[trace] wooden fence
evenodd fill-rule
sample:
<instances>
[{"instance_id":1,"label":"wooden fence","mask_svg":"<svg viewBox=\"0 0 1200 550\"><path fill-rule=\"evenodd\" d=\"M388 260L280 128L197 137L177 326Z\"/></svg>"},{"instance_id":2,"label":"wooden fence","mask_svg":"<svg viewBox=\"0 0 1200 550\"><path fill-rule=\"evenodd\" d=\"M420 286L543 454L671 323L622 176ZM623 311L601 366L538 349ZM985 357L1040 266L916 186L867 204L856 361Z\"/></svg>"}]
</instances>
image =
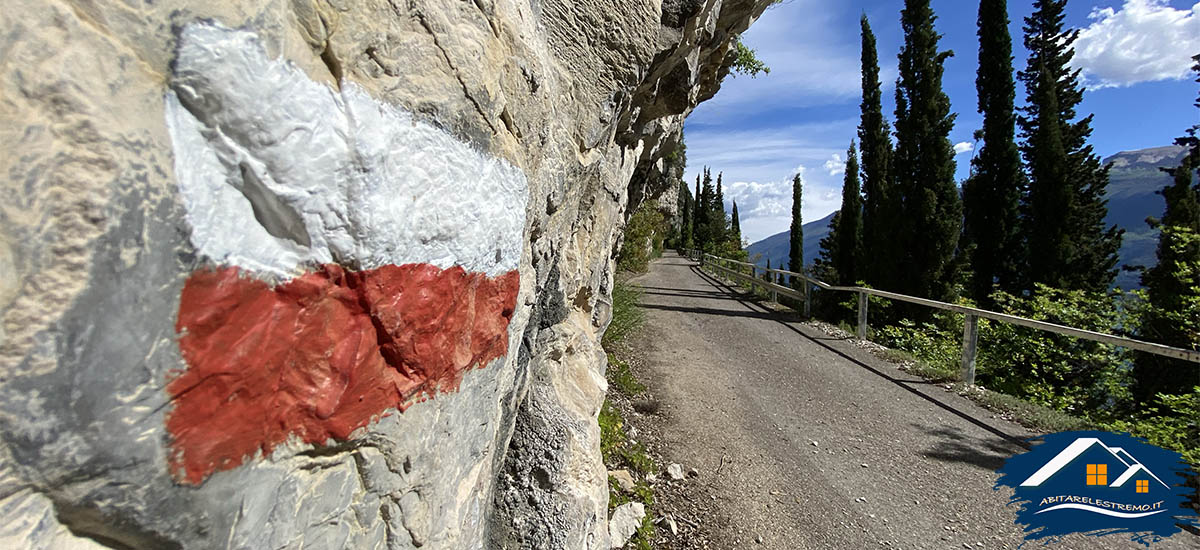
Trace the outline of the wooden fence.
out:
<instances>
[{"instance_id":1,"label":"wooden fence","mask_svg":"<svg viewBox=\"0 0 1200 550\"><path fill-rule=\"evenodd\" d=\"M965 318L962 348L962 380L969 385L974 384L976 359L978 348L978 320L982 318L1084 339L1182 360L1200 363L1200 351L1179 348L1035 320L1012 315L869 288L834 286L800 273L776 269L766 269L755 264L722 258L693 250L686 253L690 258L728 278L763 288L775 302L780 295L802 302L804 316L811 316L811 299L813 287L829 291L858 293L857 337L867 340L868 318L868 296L875 296L963 314ZM769 281L759 277L760 271L764 276L769 274ZM800 285L794 284L799 279Z\"/></svg>"}]
</instances>

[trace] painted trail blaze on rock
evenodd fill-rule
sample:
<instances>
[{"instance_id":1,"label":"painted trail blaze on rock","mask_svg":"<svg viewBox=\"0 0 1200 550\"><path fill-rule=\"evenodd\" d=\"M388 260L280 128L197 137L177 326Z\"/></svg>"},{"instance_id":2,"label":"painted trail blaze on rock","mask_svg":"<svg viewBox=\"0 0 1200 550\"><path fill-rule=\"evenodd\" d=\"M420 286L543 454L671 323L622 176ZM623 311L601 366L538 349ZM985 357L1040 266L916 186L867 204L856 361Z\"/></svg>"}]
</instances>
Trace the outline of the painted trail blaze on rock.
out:
<instances>
[{"instance_id":1,"label":"painted trail blaze on rock","mask_svg":"<svg viewBox=\"0 0 1200 550\"><path fill-rule=\"evenodd\" d=\"M331 439L341 440L389 409L403 410L415 395L456 390L465 371L507 355L508 325L513 313L520 280L516 271L494 278L468 272L458 267L443 270L429 264L411 264L350 273L333 264L273 288L233 267L194 273L184 286L176 329L181 334L180 346L189 368L167 385L176 406L166 420L172 439L170 467L180 481L197 485L214 471L234 468L260 451L265 455L293 435L306 443L322 444Z\"/></svg>"},{"instance_id":2,"label":"painted trail blaze on rock","mask_svg":"<svg viewBox=\"0 0 1200 550\"><path fill-rule=\"evenodd\" d=\"M174 150L176 178L191 230L190 239L200 257L218 268L193 272L182 290L176 328L186 367L166 381L173 408L165 417L170 446L167 467L180 483L199 484L214 472L238 467L257 454L267 455L291 438L316 446L343 439L392 410L402 411L415 401L457 389L466 371L506 357L520 283L528 189L524 173L505 161L480 151L399 108L376 100L349 80L337 90L311 80L296 66L268 56L254 33L199 22L183 28L164 111Z\"/></svg>"}]
</instances>

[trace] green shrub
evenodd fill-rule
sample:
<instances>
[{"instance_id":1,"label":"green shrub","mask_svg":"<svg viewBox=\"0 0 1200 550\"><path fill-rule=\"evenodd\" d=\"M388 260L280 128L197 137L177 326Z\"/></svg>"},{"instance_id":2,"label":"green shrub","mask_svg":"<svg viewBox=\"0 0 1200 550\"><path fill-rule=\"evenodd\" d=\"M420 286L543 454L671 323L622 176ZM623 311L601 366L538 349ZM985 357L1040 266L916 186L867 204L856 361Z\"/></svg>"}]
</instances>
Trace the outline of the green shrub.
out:
<instances>
[{"instance_id":1,"label":"green shrub","mask_svg":"<svg viewBox=\"0 0 1200 550\"><path fill-rule=\"evenodd\" d=\"M636 210L626 224L623 242L616 264L620 270L642 273L646 271L651 260L661 255L665 239L671 231L670 225L662 214L651 203L645 203Z\"/></svg>"},{"instance_id":2,"label":"green shrub","mask_svg":"<svg viewBox=\"0 0 1200 550\"><path fill-rule=\"evenodd\" d=\"M980 322L980 345L978 363L978 381L986 387L1058 410L1084 415L1108 410L1128 402L1128 356L1124 350L1108 345L1015 325L985 321ZM999 312L1108 334L1126 323L1124 315L1116 306L1118 296L1078 291L1067 291L1039 285L1030 298L1020 298L1000 292L993 295Z\"/></svg>"},{"instance_id":3,"label":"green shrub","mask_svg":"<svg viewBox=\"0 0 1200 550\"><path fill-rule=\"evenodd\" d=\"M888 347L911 353L918 363L918 367L927 371L930 377L945 380L955 379L961 363L961 320L957 330L940 328L939 324L953 326L955 315L943 312L935 317L938 322L917 324L907 320L901 320L899 324L883 327L875 333L878 342Z\"/></svg>"},{"instance_id":4,"label":"green shrub","mask_svg":"<svg viewBox=\"0 0 1200 550\"><path fill-rule=\"evenodd\" d=\"M1142 411L1140 420L1115 420L1104 426L1113 431L1129 432L1133 435L1146 438L1150 443L1180 452L1194 467L1200 468L1200 386L1196 386L1191 393L1180 395L1159 394L1155 405Z\"/></svg>"}]
</instances>

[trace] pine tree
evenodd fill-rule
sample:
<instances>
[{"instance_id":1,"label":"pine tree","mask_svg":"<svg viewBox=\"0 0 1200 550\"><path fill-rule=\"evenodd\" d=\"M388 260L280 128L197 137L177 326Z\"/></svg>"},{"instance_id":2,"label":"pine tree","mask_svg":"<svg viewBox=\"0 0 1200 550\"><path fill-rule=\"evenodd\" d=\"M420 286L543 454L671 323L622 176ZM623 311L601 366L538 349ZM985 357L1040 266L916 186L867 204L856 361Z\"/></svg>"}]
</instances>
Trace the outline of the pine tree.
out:
<instances>
[{"instance_id":1,"label":"pine tree","mask_svg":"<svg viewBox=\"0 0 1200 550\"><path fill-rule=\"evenodd\" d=\"M1186 156L1179 167L1174 170L1174 182L1161 191L1166 203L1166 210L1161 220L1147 220L1160 231L1156 266L1142 273L1142 284L1146 289L1148 306L1142 319L1140 335L1146 339L1171 346L1194 349L1200 344L1200 185L1192 185L1194 170L1191 156ZM1156 393L1178 394L1189 393L1193 386L1200 384L1200 367L1195 363L1147 354L1138 354L1135 364L1133 391L1135 398L1148 404Z\"/></svg>"},{"instance_id":2,"label":"pine tree","mask_svg":"<svg viewBox=\"0 0 1200 550\"><path fill-rule=\"evenodd\" d=\"M1200 167L1200 124L1196 124L1187 130L1185 136L1177 139L1175 143L1180 146L1188 148L1192 161L1193 167ZM1200 54L1193 57L1196 63L1193 67L1193 71L1197 73L1196 83L1200 83ZM1194 105L1200 109L1200 96L1199 94Z\"/></svg>"},{"instance_id":3,"label":"pine tree","mask_svg":"<svg viewBox=\"0 0 1200 550\"><path fill-rule=\"evenodd\" d=\"M1034 13L1025 19L1024 41L1029 57L1026 70L1017 75L1026 86L1027 102L1018 120L1023 140L1021 151L1029 168L1029 190L1024 207L1028 221L1024 229L1029 254L1026 287L1038 282L1063 289L1104 291L1114 280L1123 231L1114 226L1105 227L1108 171L1087 142L1091 134L1092 115L1077 119L1077 108L1083 98L1078 71L1069 66L1074 54L1073 44L1078 37L1078 30L1064 30L1064 11L1067 0L1034 0Z\"/></svg>"},{"instance_id":4,"label":"pine tree","mask_svg":"<svg viewBox=\"0 0 1200 550\"><path fill-rule=\"evenodd\" d=\"M1200 124L1188 130L1188 136L1176 141L1181 145L1190 146L1189 154L1184 157L1179 167L1169 170L1175 181L1159 192L1165 199L1166 207L1162 219L1147 219L1151 227L1160 229L1156 266L1143 272L1141 281L1146 290L1147 303L1141 319L1140 336L1151 341L1176 347L1195 349L1200 346L1200 182L1194 183L1194 174L1200 175L1200 144L1196 140ZM1193 386L1200 385L1200 364L1140 353L1135 358L1132 393L1140 403L1151 403L1157 393L1177 394L1191 393ZM1196 56L1197 64L1194 68L1200 77L1200 56ZM1195 104L1200 109L1200 98Z\"/></svg>"},{"instance_id":5,"label":"pine tree","mask_svg":"<svg viewBox=\"0 0 1200 550\"><path fill-rule=\"evenodd\" d=\"M732 206L731 223L731 240L735 242L741 248L742 239L740 227L740 222L738 209L736 201L735 199Z\"/></svg>"},{"instance_id":6,"label":"pine tree","mask_svg":"<svg viewBox=\"0 0 1200 550\"><path fill-rule=\"evenodd\" d=\"M977 78L978 108L984 119L981 133L984 143L973 162L972 174L963 187L964 219L963 248L972 248L970 295L985 308L992 305L991 295L997 282L1000 289L1010 293L1019 292L1024 255L1019 224L1019 205L1025 183L1020 154L1015 141L1015 86L1011 36L1008 29L1009 20L1006 0L982 0L978 11L979 63Z\"/></svg>"},{"instance_id":7,"label":"pine tree","mask_svg":"<svg viewBox=\"0 0 1200 550\"><path fill-rule=\"evenodd\" d=\"M839 284L848 285L855 285L860 277L860 265L863 257L862 248L862 199L860 187L858 156L853 140L848 150L842 194L842 204L838 218L838 222L835 226L837 234L837 250L833 258Z\"/></svg>"},{"instance_id":8,"label":"pine tree","mask_svg":"<svg viewBox=\"0 0 1200 550\"><path fill-rule=\"evenodd\" d=\"M842 211L840 210L834 213L830 221L830 231L818 242L819 252L811 269L812 275L818 279L836 284L841 284L841 278L835 266L836 262L835 258L840 255L840 240L839 233Z\"/></svg>"},{"instance_id":9,"label":"pine tree","mask_svg":"<svg viewBox=\"0 0 1200 550\"><path fill-rule=\"evenodd\" d=\"M1065 221L1067 213L1071 212L1075 197L1067 181L1067 153L1058 118L1059 112L1055 86L1048 72L1040 71L1041 79L1032 100L1040 107L1034 133L1029 136L1030 152L1028 156L1031 182L1028 198L1028 216L1029 276L1032 281L1058 288L1067 288L1071 253L1070 238ZM1036 152L1031 150L1036 145Z\"/></svg>"},{"instance_id":10,"label":"pine tree","mask_svg":"<svg viewBox=\"0 0 1200 550\"><path fill-rule=\"evenodd\" d=\"M804 273L803 242L802 197L802 174L796 173L793 180L793 198L789 248L789 265L788 270L797 273ZM801 280L793 278L792 287L799 287Z\"/></svg>"},{"instance_id":11,"label":"pine tree","mask_svg":"<svg viewBox=\"0 0 1200 550\"><path fill-rule=\"evenodd\" d=\"M883 114L882 96L876 40L865 14L861 17L862 41L862 90L861 119L858 132L862 153L862 181L865 198L862 223L864 256L867 260L860 276L873 285L883 288L894 288L892 276L896 273L896 247L893 241L897 208L889 172L892 154L889 124Z\"/></svg>"},{"instance_id":12,"label":"pine tree","mask_svg":"<svg viewBox=\"0 0 1200 550\"><path fill-rule=\"evenodd\" d=\"M935 17L928 0L906 0L901 16L905 39L899 58L900 77L896 93L896 130L897 142L894 161L896 189L900 195L903 215L896 226L902 251L900 290L907 294L941 300L952 300L959 265L956 256L962 221L962 206L955 178L955 153L949 137L956 116L950 113L950 100L941 87L945 61L953 53L937 49L941 35L934 30ZM910 311L914 316L923 317L930 313L925 307Z\"/></svg>"}]
</instances>

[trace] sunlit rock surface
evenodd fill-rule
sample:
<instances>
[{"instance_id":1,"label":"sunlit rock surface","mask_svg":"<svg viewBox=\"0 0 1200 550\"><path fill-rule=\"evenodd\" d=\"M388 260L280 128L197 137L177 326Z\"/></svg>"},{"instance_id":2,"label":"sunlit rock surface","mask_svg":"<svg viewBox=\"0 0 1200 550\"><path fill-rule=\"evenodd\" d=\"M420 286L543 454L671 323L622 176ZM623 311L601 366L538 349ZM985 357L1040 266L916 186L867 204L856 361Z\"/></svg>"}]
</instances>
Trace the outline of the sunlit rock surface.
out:
<instances>
[{"instance_id":1,"label":"sunlit rock surface","mask_svg":"<svg viewBox=\"0 0 1200 550\"><path fill-rule=\"evenodd\" d=\"M732 38L765 9L766 0L405 1L83 1L13 2L0 11L0 143L5 197L0 216L0 548L608 548L606 479L595 418L606 390L599 338L609 319L612 260L630 204L659 197L662 178L630 181L635 170L661 165L690 109L717 91ZM198 280L212 293L187 294Z\"/></svg>"}]
</instances>

